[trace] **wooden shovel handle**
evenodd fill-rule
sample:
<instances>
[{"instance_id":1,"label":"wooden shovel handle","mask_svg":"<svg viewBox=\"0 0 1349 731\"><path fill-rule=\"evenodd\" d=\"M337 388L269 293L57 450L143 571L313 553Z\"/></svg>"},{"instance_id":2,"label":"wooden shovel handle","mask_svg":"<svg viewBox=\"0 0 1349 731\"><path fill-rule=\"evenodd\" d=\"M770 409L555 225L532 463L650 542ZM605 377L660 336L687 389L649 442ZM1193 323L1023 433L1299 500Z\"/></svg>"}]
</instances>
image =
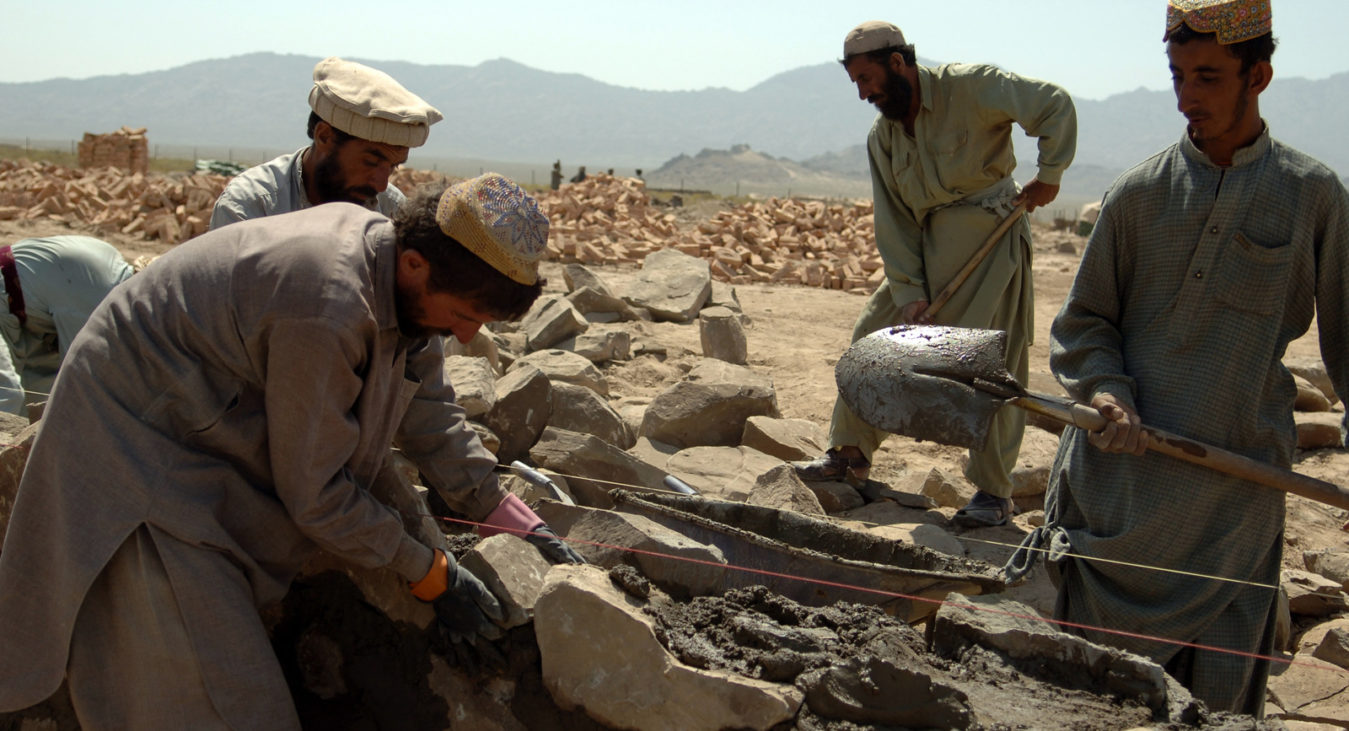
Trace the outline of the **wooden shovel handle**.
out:
<instances>
[{"instance_id":1,"label":"wooden shovel handle","mask_svg":"<svg viewBox=\"0 0 1349 731\"><path fill-rule=\"evenodd\" d=\"M1339 486L1158 429L1144 426L1150 438L1148 449L1269 487L1344 509L1349 509L1349 492ZM1097 410L1081 403L1059 401L1031 394L1010 399L1013 405L1089 431L1098 431L1105 428L1107 421Z\"/></svg>"},{"instance_id":2,"label":"wooden shovel handle","mask_svg":"<svg viewBox=\"0 0 1349 731\"><path fill-rule=\"evenodd\" d=\"M927 307L924 314L930 317L936 315L980 263L984 260L1011 225L1025 212L1025 203L1022 202L1015 207L997 226L981 246L964 266Z\"/></svg>"}]
</instances>

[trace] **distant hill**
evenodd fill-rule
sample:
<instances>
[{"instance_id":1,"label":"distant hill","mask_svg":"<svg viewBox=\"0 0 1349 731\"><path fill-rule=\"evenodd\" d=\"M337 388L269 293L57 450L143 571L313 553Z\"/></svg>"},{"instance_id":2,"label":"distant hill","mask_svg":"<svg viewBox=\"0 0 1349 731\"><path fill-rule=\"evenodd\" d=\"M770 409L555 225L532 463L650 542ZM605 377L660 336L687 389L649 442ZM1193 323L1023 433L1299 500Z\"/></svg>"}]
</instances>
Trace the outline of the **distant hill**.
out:
<instances>
[{"instance_id":1,"label":"distant hill","mask_svg":"<svg viewBox=\"0 0 1349 731\"><path fill-rule=\"evenodd\" d=\"M423 65L392 61L363 61L389 73L446 113L425 147L414 151L412 164L454 160L500 166L508 174L538 170L543 183L553 160L561 160L568 178L578 165L627 174L640 167L654 186L684 177L687 186L732 191L736 186L784 193L791 183L802 193L866 194L868 186L863 142L876 112L861 101L836 61L785 71L748 90L650 91L609 85L580 75L552 73L500 58L473 66ZM149 128L151 144L259 148L271 156L305 145L306 98L317 57L255 53L140 74L0 84L0 140L69 140L126 126ZM1184 128L1170 92L1139 90L1099 100L1077 99L1080 132L1077 159L1065 180L1065 191L1084 199L1096 198L1119 172L1176 140ZM1349 72L1321 80L1277 78L1261 101L1275 136L1322 160L1344 176L1349 174L1349 145L1343 144L1342 120L1349 117ZM1034 143L1018 134L1019 180L1034 174Z\"/></svg>"}]
</instances>

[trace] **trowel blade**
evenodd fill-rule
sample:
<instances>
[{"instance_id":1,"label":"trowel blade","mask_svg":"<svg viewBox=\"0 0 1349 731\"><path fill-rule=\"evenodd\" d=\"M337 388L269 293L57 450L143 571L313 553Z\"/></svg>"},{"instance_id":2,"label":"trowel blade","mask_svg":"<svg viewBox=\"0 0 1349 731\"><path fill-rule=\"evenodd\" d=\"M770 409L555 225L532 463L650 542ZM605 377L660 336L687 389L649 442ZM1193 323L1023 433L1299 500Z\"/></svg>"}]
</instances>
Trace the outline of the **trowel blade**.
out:
<instances>
[{"instance_id":1,"label":"trowel blade","mask_svg":"<svg viewBox=\"0 0 1349 731\"><path fill-rule=\"evenodd\" d=\"M841 357L834 372L842 399L862 421L876 428L922 440L978 449L985 447L992 417L1004 403L1004 398L975 387L980 381L1013 391L1021 389L1005 368L1006 333L1001 331L941 326L914 325L885 328L856 341Z\"/></svg>"}]
</instances>

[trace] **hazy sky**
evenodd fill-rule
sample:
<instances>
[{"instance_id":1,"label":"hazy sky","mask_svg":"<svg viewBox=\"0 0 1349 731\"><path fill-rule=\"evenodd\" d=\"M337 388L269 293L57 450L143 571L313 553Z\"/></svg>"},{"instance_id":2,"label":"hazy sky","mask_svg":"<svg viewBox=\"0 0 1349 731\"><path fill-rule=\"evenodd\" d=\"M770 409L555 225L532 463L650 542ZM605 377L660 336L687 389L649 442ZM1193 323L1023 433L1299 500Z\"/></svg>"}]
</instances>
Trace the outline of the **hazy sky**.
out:
<instances>
[{"instance_id":1,"label":"hazy sky","mask_svg":"<svg viewBox=\"0 0 1349 731\"><path fill-rule=\"evenodd\" d=\"M1170 85L1160 38L1165 16L1165 0L929 0L925 2L822 0L621 0L521 0L493 3L409 0L351 1L239 0L230 3L141 0L132 4L87 0L0 0L0 15L9 27L0 43L0 83L161 70L194 61L260 51L473 66L486 60L505 57L541 70L578 73L613 85L660 90L688 90L719 86L742 91L784 70L837 60L845 31L865 19L896 22L926 60L994 62L1020 74L1057 81L1078 97L1096 99L1137 88L1164 89ZM1319 79L1349 69L1344 33L1349 20L1349 0L1274 0L1274 31L1281 44L1274 57L1275 74Z\"/></svg>"}]
</instances>

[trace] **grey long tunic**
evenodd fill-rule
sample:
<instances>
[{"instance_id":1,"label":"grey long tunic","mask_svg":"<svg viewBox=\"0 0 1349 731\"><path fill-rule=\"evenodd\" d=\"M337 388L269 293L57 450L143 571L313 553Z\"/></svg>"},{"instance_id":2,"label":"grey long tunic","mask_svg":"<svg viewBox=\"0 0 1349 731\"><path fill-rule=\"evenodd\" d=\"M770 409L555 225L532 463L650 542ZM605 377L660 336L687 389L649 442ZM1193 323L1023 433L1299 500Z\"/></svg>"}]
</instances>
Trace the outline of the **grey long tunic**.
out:
<instances>
[{"instance_id":1,"label":"grey long tunic","mask_svg":"<svg viewBox=\"0 0 1349 731\"><path fill-rule=\"evenodd\" d=\"M89 586L110 556L139 525L148 524L185 543L227 554L245 576L258 606L280 599L297 569L317 546L363 566L386 566L417 579L430 563L430 550L408 536L396 515L366 492L395 441L455 509L481 520L505 497L492 471L496 461L469 427L444 378L442 341L403 339L397 330L394 297L396 254L391 223L381 215L341 203L229 226L182 244L116 290L101 304L70 347L21 484L0 558L0 710L22 708L45 699L63 680L72 625ZM231 637L194 637L216 649ZM210 595L210 587L191 587L181 595Z\"/></svg>"},{"instance_id":2,"label":"grey long tunic","mask_svg":"<svg viewBox=\"0 0 1349 731\"><path fill-rule=\"evenodd\" d=\"M1145 423L1281 466L1289 466L1295 442L1293 378L1281 362L1288 343L1306 332L1316 314L1323 358L1338 392L1349 392L1349 196L1334 174L1318 162L1269 138L1267 130L1254 144L1237 152L1230 168L1215 167L1187 138L1123 174L1107 195L1073 287L1051 329L1051 369L1073 397L1083 401L1107 392L1135 405ZM1083 431L1065 431L1051 478L1047 524L1027 540L1084 555L1274 585L1278 584L1285 494L1152 452L1141 457L1107 454L1089 445ZM1071 621L1187 641L1203 641L1249 652L1261 650L1275 595L1272 589L1066 557L1059 613ZM1256 663L1224 654L1197 684L1211 689L1198 695L1221 707L1264 678ZM1089 632L1094 639L1120 645L1165 662L1181 649L1177 645ZM1013 557L1012 569L1029 568L1026 554Z\"/></svg>"}]
</instances>

